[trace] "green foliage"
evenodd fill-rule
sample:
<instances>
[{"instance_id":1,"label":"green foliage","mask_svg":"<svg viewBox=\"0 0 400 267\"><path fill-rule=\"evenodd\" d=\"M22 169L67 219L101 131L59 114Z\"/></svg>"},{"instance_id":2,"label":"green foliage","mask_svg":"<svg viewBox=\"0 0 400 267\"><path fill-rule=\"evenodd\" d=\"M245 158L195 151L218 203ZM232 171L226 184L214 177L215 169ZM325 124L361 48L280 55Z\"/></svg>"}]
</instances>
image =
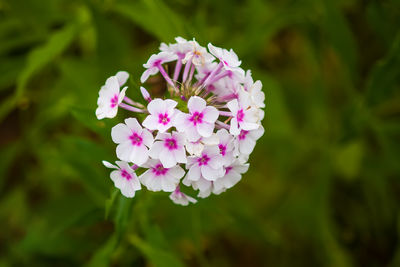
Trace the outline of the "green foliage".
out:
<instances>
[{"instance_id":1,"label":"green foliage","mask_svg":"<svg viewBox=\"0 0 400 267\"><path fill-rule=\"evenodd\" d=\"M345 1L322 0L291 1L253 0L246 1L84 0L78 1L56 0L0 0L0 228L0 266L332 266L400 266L400 193L400 31L400 6L397 0ZM164 193L138 192L134 199L126 199L114 188L107 169L102 166L101 160L114 161L116 157L109 130L127 114L122 110L116 119L98 121L94 114L99 89L106 79L121 69L131 74L127 96L140 101L139 82L143 64L162 42L172 42L175 36L194 38L204 45L209 43L236 50L245 69L251 69L255 78L262 81L266 97L265 135L258 143L250 160L251 168L237 186L223 194L204 199L188 207L175 206ZM156 84L150 91L158 93Z\"/></svg>"}]
</instances>

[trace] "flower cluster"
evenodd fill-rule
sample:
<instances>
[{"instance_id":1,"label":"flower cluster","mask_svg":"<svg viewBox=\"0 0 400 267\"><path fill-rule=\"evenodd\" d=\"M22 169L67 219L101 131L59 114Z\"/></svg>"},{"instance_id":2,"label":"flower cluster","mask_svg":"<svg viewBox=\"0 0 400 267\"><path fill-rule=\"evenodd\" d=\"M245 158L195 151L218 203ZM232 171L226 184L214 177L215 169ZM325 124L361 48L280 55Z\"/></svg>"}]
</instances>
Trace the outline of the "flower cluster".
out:
<instances>
[{"instance_id":1,"label":"flower cluster","mask_svg":"<svg viewBox=\"0 0 400 267\"><path fill-rule=\"evenodd\" d=\"M165 82L169 98L153 98L143 86L140 89L146 104L133 101L125 95L126 87L121 88L130 76L125 72L120 72L109 78L99 92L98 105L96 113L98 119L115 117L119 107L142 115L142 123L136 118L129 118L113 127L111 133L113 142L117 144L116 155L120 161L116 161L116 165L103 161L106 167L114 169L111 173L111 179L124 196L131 197L143 186L152 191L171 192L170 199L177 204L186 205L197 201L181 191L184 185L198 191L198 197L204 198L212 194L219 194L234 186L249 168L248 159L254 148L257 140L263 135L264 130L260 123L264 116L265 98L260 81L254 82L250 70L245 71L240 67L241 62L233 50L227 50L208 44L208 50L200 45L194 40L190 41L177 37L175 43L169 45L162 43L158 54L152 55L144 66L145 70L140 79L142 84L158 74Z\"/></svg>"}]
</instances>

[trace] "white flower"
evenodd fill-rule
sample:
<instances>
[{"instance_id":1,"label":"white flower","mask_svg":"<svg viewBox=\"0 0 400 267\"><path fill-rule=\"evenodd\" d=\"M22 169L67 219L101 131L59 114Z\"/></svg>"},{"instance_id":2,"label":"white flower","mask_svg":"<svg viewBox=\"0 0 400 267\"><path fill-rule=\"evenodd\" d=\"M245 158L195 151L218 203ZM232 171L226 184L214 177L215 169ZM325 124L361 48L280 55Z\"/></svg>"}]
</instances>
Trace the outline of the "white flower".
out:
<instances>
[{"instance_id":1,"label":"white flower","mask_svg":"<svg viewBox=\"0 0 400 267\"><path fill-rule=\"evenodd\" d=\"M180 180L185 174L184 170L178 165L168 168L163 167L163 166L159 160L150 159L144 166L150 168L142 174L139 178L142 184L146 186L148 190L153 191L158 191L173 192L178 185Z\"/></svg>"},{"instance_id":2,"label":"white flower","mask_svg":"<svg viewBox=\"0 0 400 267\"><path fill-rule=\"evenodd\" d=\"M173 124L173 116L176 114L175 109L177 102L173 100L169 99L163 100L159 98L156 98L149 103L147 107L150 114L146 118L143 122L143 126L151 130L157 130L162 133L169 129Z\"/></svg>"},{"instance_id":3,"label":"white flower","mask_svg":"<svg viewBox=\"0 0 400 267\"><path fill-rule=\"evenodd\" d=\"M132 162L140 166L146 162L148 158L148 149L153 143L153 135L147 130L142 128L136 118L129 118L125 120L125 124L122 123L118 124L112 128L111 136L113 141L118 144L116 151L118 158L124 161Z\"/></svg>"},{"instance_id":4,"label":"white flower","mask_svg":"<svg viewBox=\"0 0 400 267\"><path fill-rule=\"evenodd\" d=\"M191 48L186 54L185 58L183 59L183 63L190 61L195 65L197 66L201 66L210 63L214 60L214 57L210 54L209 54L205 48L200 46L195 40L189 42Z\"/></svg>"},{"instance_id":5,"label":"white flower","mask_svg":"<svg viewBox=\"0 0 400 267\"><path fill-rule=\"evenodd\" d=\"M265 95L263 91L262 90L262 85L261 81L257 80L249 89L249 91L252 102L257 108L264 108L265 106L265 102L264 104L265 99Z\"/></svg>"},{"instance_id":6,"label":"white flower","mask_svg":"<svg viewBox=\"0 0 400 267\"><path fill-rule=\"evenodd\" d=\"M141 190L141 185L139 181L137 176L134 171L127 162L120 161L116 161L117 166L110 163L104 160L103 163L107 168L116 169L111 172L110 176L112 181L114 182L114 186L119 189L124 196L130 198L134 197L136 191Z\"/></svg>"},{"instance_id":7,"label":"white flower","mask_svg":"<svg viewBox=\"0 0 400 267\"><path fill-rule=\"evenodd\" d=\"M170 199L176 204L182 205L183 206L187 206L190 202L192 203L196 203L197 201L197 200L181 192L179 186L177 186L174 192L172 192L169 196Z\"/></svg>"},{"instance_id":8,"label":"white flower","mask_svg":"<svg viewBox=\"0 0 400 267\"><path fill-rule=\"evenodd\" d=\"M213 193L219 193L228 189L232 187L241 180L241 177L243 173L247 172L249 165L248 163L244 164L243 164L237 160L236 159L233 163L226 167L225 168L225 175L222 177L217 179L214 183Z\"/></svg>"},{"instance_id":9,"label":"white flower","mask_svg":"<svg viewBox=\"0 0 400 267\"><path fill-rule=\"evenodd\" d=\"M187 178L192 181L198 181L202 177L209 181L214 181L218 178L223 176L224 174L223 164L222 157L217 146L209 146L204 148L200 156L192 156L188 157L188 162L186 168L189 169L187 174Z\"/></svg>"},{"instance_id":10,"label":"white flower","mask_svg":"<svg viewBox=\"0 0 400 267\"><path fill-rule=\"evenodd\" d=\"M236 137L235 138L235 145L237 153L241 153L247 155L251 154L255 146L256 142L264 133L264 129L261 125L260 128L250 131L241 130L240 134Z\"/></svg>"},{"instance_id":11,"label":"white flower","mask_svg":"<svg viewBox=\"0 0 400 267\"><path fill-rule=\"evenodd\" d=\"M202 137L198 140L193 142L186 142L186 145L185 145L187 152L191 155L200 156L203 150L204 146L208 145L209 146L214 145L218 145L219 143L219 139L217 134L213 134L209 137Z\"/></svg>"},{"instance_id":12,"label":"white flower","mask_svg":"<svg viewBox=\"0 0 400 267\"><path fill-rule=\"evenodd\" d=\"M176 126L177 130L186 134L189 141L197 141L201 137L207 137L211 136L215 126L215 122L219 116L219 112L215 107L211 106L206 106L206 101L198 96L193 96L189 99L188 104L189 114L181 113L177 115Z\"/></svg>"},{"instance_id":13,"label":"white flower","mask_svg":"<svg viewBox=\"0 0 400 267\"><path fill-rule=\"evenodd\" d=\"M154 75L161 71L164 76L163 70L164 72L166 71L162 68L161 64L165 63L170 62L177 59L177 57L175 54L168 52L161 52L159 53L151 56L147 62L147 63L143 65L147 70L142 74L141 79L140 77L142 83L143 83L147 80L149 76Z\"/></svg>"},{"instance_id":14,"label":"white flower","mask_svg":"<svg viewBox=\"0 0 400 267\"><path fill-rule=\"evenodd\" d=\"M236 68L240 66L241 62L235 52L231 49L230 51L214 46L210 43L208 45L209 52L216 57L222 62L226 69L230 70L234 70Z\"/></svg>"},{"instance_id":15,"label":"white flower","mask_svg":"<svg viewBox=\"0 0 400 267\"><path fill-rule=\"evenodd\" d=\"M221 129L217 131L216 135L218 136L219 142L218 147L220 151L220 153L222 157L223 165L226 166L230 164L231 164L234 159L234 137L231 135L229 133L226 129Z\"/></svg>"},{"instance_id":16,"label":"white flower","mask_svg":"<svg viewBox=\"0 0 400 267\"><path fill-rule=\"evenodd\" d=\"M240 132L240 130L252 130L256 129L260 127L259 120L259 110L255 107L251 105L249 93L244 91L239 92L239 98L232 100L227 103L227 106L231 112L232 112L233 116L230 123L230 133L237 136Z\"/></svg>"},{"instance_id":17,"label":"white flower","mask_svg":"<svg viewBox=\"0 0 400 267\"><path fill-rule=\"evenodd\" d=\"M108 118L112 118L116 116L118 110L118 106L123 100L125 96L125 91L128 89L125 87L120 91L120 86L118 80L116 76L112 76L108 78L104 86L102 86L99 92L99 97L97 102L98 106L96 110L96 115L98 119Z\"/></svg>"},{"instance_id":18,"label":"white flower","mask_svg":"<svg viewBox=\"0 0 400 267\"><path fill-rule=\"evenodd\" d=\"M202 177L195 181L190 180L187 175L183 180L182 183L187 186L192 186L194 190L199 190L198 197L204 198L208 197L211 193L213 189L213 182L205 179Z\"/></svg>"},{"instance_id":19,"label":"white flower","mask_svg":"<svg viewBox=\"0 0 400 267\"><path fill-rule=\"evenodd\" d=\"M165 168L169 168L179 163L187 163L185 148L185 135L174 131L171 133L159 133L156 137L157 140L161 140L155 142L150 149L149 154L152 158L156 159L160 159L161 163Z\"/></svg>"}]
</instances>

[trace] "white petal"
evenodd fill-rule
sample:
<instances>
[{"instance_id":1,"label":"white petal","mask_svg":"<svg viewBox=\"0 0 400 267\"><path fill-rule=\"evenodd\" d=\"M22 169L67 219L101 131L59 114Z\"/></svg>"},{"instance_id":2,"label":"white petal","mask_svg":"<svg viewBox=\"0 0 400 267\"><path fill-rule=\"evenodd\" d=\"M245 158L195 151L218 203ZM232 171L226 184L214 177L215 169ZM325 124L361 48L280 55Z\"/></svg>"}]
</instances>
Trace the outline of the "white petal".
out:
<instances>
[{"instance_id":1,"label":"white petal","mask_svg":"<svg viewBox=\"0 0 400 267\"><path fill-rule=\"evenodd\" d=\"M119 86L117 78L115 76L111 76L106 80L106 84L105 85L107 89L112 95L120 93L119 92L120 86Z\"/></svg>"},{"instance_id":2,"label":"white petal","mask_svg":"<svg viewBox=\"0 0 400 267\"><path fill-rule=\"evenodd\" d=\"M118 145L116 149L116 153L118 158L123 161L130 161L133 148L134 148L130 142L131 141L126 141L128 142L124 142Z\"/></svg>"},{"instance_id":3,"label":"white petal","mask_svg":"<svg viewBox=\"0 0 400 267\"><path fill-rule=\"evenodd\" d=\"M199 134L204 137L210 137L214 129L214 123L209 123L204 121L204 122L197 124L196 127Z\"/></svg>"},{"instance_id":4,"label":"white petal","mask_svg":"<svg viewBox=\"0 0 400 267\"><path fill-rule=\"evenodd\" d=\"M235 117L231 119L230 126L230 133L235 136L240 134L240 131L238 125L237 119Z\"/></svg>"},{"instance_id":5,"label":"white petal","mask_svg":"<svg viewBox=\"0 0 400 267\"><path fill-rule=\"evenodd\" d=\"M176 165L176 159L174 158L172 153L167 149L163 149L160 154L159 157L160 160L164 168L170 168Z\"/></svg>"},{"instance_id":6,"label":"white petal","mask_svg":"<svg viewBox=\"0 0 400 267\"><path fill-rule=\"evenodd\" d=\"M148 130L145 129L144 128L141 136L143 140L143 142L147 147L151 147L151 145L152 145L154 141L154 137L153 136Z\"/></svg>"},{"instance_id":7,"label":"white petal","mask_svg":"<svg viewBox=\"0 0 400 267\"><path fill-rule=\"evenodd\" d=\"M115 75L118 81L119 86L120 86L124 85L129 77L129 74L125 71L120 71Z\"/></svg>"},{"instance_id":8,"label":"white petal","mask_svg":"<svg viewBox=\"0 0 400 267\"><path fill-rule=\"evenodd\" d=\"M236 114L238 112L239 108L239 104L237 99L234 99L230 101L227 104L227 106L232 113L232 114Z\"/></svg>"},{"instance_id":9,"label":"white petal","mask_svg":"<svg viewBox=\"0 0 400 267\"><path fill-rule=\"evenodd\" d=\"M136 118L126 118L128 119L124 119L126 120L124 121L127 126L133 131L139 134L141 133L142 129L142 128Z\"/></svg>"},{"instance_id":10,"label":"white petal","mask_svg":"<svg viewBox=\"0 0 400 267\"><path fill-rule=\"evenodd\" d=\"M157 68L151 67L153 68L150 68L144 71L140 79L142 84L143 83L146 82L146 81L149 77L150 76L155 74L158 73L159 69Z\"/></svg>"},{"instance_id":11,"label":"white petal","mask_svg":"<svg viewBox=\"0 0 400 267\"><path fill-rule=\"evenodd\" d=\"M188 104L188 108L190 112L192 114L197 111L197 112L201 112L205 109L206 105L206 101L203 99L197 96L193 96L189 99Z\"/></svg>"},{"instance_id":12,"label":"white petal","mask_svg":"<svg viewBox=\"0 0 400 267\"><path fill-rule=\"evenodd\" d=\"M189 170L186 176L188 179L189 180L194 181L198 181L200 179L201 173L200 169L197 165L193 165Z\"/></svg>"},{"instance_id":13,"label":"white petal","mask_svg":"<svg viewBox=\"0 0 400 267\"><path fill-rule=\"evenodd\" d=\"M252 139L247 136L246 137L246 138L242 140L239 144L240 152L246 154L251 154L254 149L256 142Z\"/></svg>"},{"instance_id":14,"label":"white petal","mask_svg":"<svg viewBox=\"0 0 400 267\"><path fill-rule=\"evenodd\" d=\"M204 120L210 123L214 123L217 119L219 117L219 113L217 109L215 107L211 106L207 106L203 111L204 117L203 121Z\"/></svg>"},{"instance_id":15,"label":"white petal","mask_svg":"<svg viewBox=\"0 0 400 267\"><path fill-rule=\"evenodd\" d=\"M201 173L203 177L207 180L211 181L215 181L216 179L220 177L220 170L211 168L212 167L206 166L202 166L201 169Z\"/></svg>"},{"instance_id":16,"label":"white petal","mask_svg":"<svg viewBox=\"0 0 400 267\"><path fill-rule=\"evenodd\" d=\"M139 146L134 146L132 149L131 158L130 156L130 161L140 166L144 164L148 159L148 149L143 145Z\"/></svg>"},{"instance_id":17,"label":"white petal","mask_svg":"<svg viewBox=\"0 0 400 267\"><path fill-rule=\"evenodd\" d=\"M158 98L157 98L153 100L148 104L147 108L150 113L150 114L158 116L158 114L162 113L163 115L166 111L167 113L167 108L166 104L162 99Z\"/></svg>"},{"instance_id":18,"label":"white petal","mask_svg":"<svg viewBox=\"0 0 400 267\"><path fill-rule=\"evenodd\" d=\"M142 123L145 128L152 130L156 130L159 124L158 121L158 117L157 117L154 115L148 115Z\"/></svg>"},{"instance_id":19,"label":"white petal","mask_svg":"<svg viewBox=\"0 0 400 267\"><path fill-rule=\"evenodd\" d=\"M178 165L173 167L168 170L169 174L176 178L176 179L180 179L181 178L185 175L185 170L184 172L183 168Z\"/></svg>"},{"instance_id":20,"label":"white petal","mask_svg":"<svg viewBox=\"0 0 400 267\"><path fill-rule=\"evenodd\" d=\"M184 147L183 147L180 149L174 150L173 153L174 157L176 160L176 162L181 163L187 163L186 153Z\"/></svg>"},{"instance_id":21,"label":"white petal","mask_svg":"<svg viewBox=\"0 0 400 267\"><path fill-rule=\"evenodd\" d=\"M112 128L111 133L112 138L113 142L118 144L121 143L128 141L130 136L132 132L131 131L125 124L121 123L118 124Z\"/></svg>"},{"instance_id":22,"label":"white petal","mask_svg":"<svg viewBox=\"0 0 400 267\"><path fill-rule=\"evenodd\" d=\"M151 157L155 159L158 159L160 155L161 151L163 151L165 147L164 146L163 142L159 141L155 142L154 143L151 147L149 151L150 158Z\"/></svg>"},{"instance_id":23,"label":"white petal","mask_svg":"<svg viewBox=\"0 0 400 267\"><path fill-rule=\"evenodd\" d=\"M124 87L119 94L118 99L118 104L120 104L123 100L125 96L125 93L128 87Z\"/></svg>"},{"instance_id":24,"label":"white petal","mask_svg":"<svg viewBox=\"0 0 400 267\"><path fill-rule=\"evenodd\" d=\"M119 168L115 165L114 165L107 161L103 160L102 162L105 167L110 168L117 169Z\"/></svg>"}]
</instances>

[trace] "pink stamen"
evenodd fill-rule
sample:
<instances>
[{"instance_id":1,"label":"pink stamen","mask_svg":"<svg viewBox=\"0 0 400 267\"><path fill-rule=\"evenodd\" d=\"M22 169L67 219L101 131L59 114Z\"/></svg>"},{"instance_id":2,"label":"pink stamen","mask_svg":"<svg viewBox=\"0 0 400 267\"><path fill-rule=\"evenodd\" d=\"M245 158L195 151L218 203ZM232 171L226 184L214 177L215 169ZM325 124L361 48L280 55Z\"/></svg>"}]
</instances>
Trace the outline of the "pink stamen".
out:
<instances>
[{"instance_id":1,"label":"pink stamen","mask_svg":"<svg viewBox=\"0 0 400 267\"><path fill-rule=\"evenodd\" d=\"M240 134L238 136L239 140L241 140L245 139L247 134L248 134L248 131L244 130L241 130Z\"/></svg>"},{"instance_id":2,"label":"pink stamen","mask_svg":"<svg viewBox=\"0 0 400 267\"><path fill-rule=\"evenodd\" d=\"M227 147L222 144L218 144L220 145L218 146L220 150L220 154L223 156L225 156Z\"/></svg>"},{"instance_id":3,"label":"pink stamen","mask_svg":"<svg viewBox=\"0 0 400 267\"><path fill-rule=\"evenodd\" d=\"M166 147L170 150L174 150L178 148L178 146L176 140L172 138L168 138L166 139L165 139L164 143L165 147Z\"/></svg>"},{"instance_id":4,"label":"pink stamen","mask_svg":"<svg viewBox=\"0 0 400 267\"><path fill-rule=\"evenodd\" d=\"M159 114L159 118L158 122L161 124L166 125L170 122L170 118L169 118L167 113L163 114Z\"/></svg>"},{"instance_id":5,"label":"pink stamen","mask_svg":"<svg viewBox=\"0 0 400 267\"><path fill-rule=\"evenodd\" d=\"M111 108L113 108L118 105L118 96L116 93L110 101L112 103L110 104Z\"/></svg>"},{"instance_id":6,"label":"pink stamen","mask_svg":"<svg viewBox=\"0 0 400 267\"><path fill-rule=\"evenodd\" d=\"M204 115L202 114L204 113L200 113L196 111L197 112L194 112L192 116L191 116L189 120L195 125L199 124L197 123L201 123L204 121L202 120Z\"/></svg>"},{"instance_id":7,"label":"pink stamen","mask_svg":"<svg viewBox=\"0 0 400 267\"><path fill-rule=\"evenodd\" d=\"M121 169L121 176L125 178L125 179L129 181L130 179L131 181L132 177L125 169Z\"/></svg>"},{"instance_id":8,"label":"pink stamen","mask_svg":"<svg viewBox=\"0 0 400 267\"><path fill-rule=\"evenodd\" d=\"M233 168L234 167L228 166L230 167L226 167L225 170L225 175L229 173Z\"/></svg>"},{"instance_id":9,"label":"pink stamen","mask_svg":"<svg viewBox=\"0 0 400 267\"><path fill-rule=\"evenodd\" d=\"M244 118L245 115L243 109L240 109L237 113L236 117L237 117L238 122L242 122Z\"/></svg>"},{"instance_id":10,"label":"pink stamen","mask_svg":"<svg viewBox=\"0 0 400 267\"><path fill-rule=\"evenodd\" d=\"M140 146L142 143L142 137L137 134L138 133L133 133L130 137L129 135L129 139L131 140L132 145L136 146Z\"/></svg>"},{"instance_id":11,"label":"pink stamen","mask_svg":"<svg viewBox=\"0 0 400 267\"><path fill-rule=\"evenodd\" d=\"M152 172L157 176L164 175L167 173L168 169L169 168L165 168L161 165L163 164L157 164L156 166L152 168Z\"/></svg>"}]
</instances>

